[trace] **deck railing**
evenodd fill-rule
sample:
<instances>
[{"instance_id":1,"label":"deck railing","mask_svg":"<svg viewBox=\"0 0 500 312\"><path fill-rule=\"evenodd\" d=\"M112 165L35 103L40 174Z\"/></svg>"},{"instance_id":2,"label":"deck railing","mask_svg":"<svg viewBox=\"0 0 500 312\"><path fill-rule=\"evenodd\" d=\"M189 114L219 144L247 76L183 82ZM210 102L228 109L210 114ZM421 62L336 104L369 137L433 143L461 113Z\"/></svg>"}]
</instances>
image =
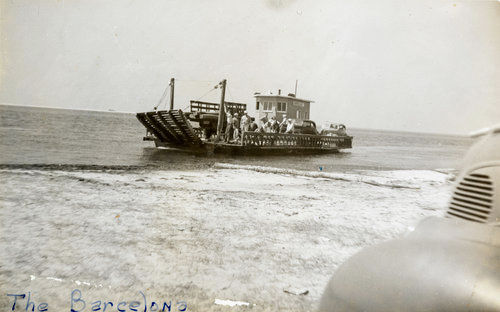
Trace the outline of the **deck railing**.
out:
<instances>
[{"instance_id":1,"label":"deck railing","mask_svg":"<svg viewBox=\"0 0 500 312\"><path fill-rule=\"evenodd\" d=\"M269 147L300 147L323 148L352 148L352 137L348 136L324 136L300 134L267 133L257 132L252 132L248 131L243 133L241 140L241 144L244 146Z\"/></svg>"},{"instance_id":2,"label":"deck railing","mask_svg":"<svg viewBox=\"0 0 500 312\"><path fill-rule=\"evenodd\" d=\"M193 112L206 112L215 113L219 111L220 104L207 102L197 101L192 100L191 102L190 100L190 111ZM225 104L227 108L234 112L237 112L241 114L242 112L246 110L246 104L241 103L229 102L226 101Z\"/></svg>"}]
</instances>

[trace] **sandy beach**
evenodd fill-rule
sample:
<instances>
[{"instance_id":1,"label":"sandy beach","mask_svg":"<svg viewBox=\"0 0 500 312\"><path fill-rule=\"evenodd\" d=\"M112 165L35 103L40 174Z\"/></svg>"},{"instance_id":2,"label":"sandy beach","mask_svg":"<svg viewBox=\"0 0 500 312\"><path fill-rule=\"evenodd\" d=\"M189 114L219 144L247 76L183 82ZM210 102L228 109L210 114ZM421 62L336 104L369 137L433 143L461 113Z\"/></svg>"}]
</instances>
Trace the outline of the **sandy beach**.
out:
<instances>
[{"instance_id":1,"label":"sandy beach","mask_svg":"<svg viewBox=\"0 0 500 312\"><path fill-rule=\"evenodd\" d=\"M364 247L402 235L425 216L442 216L451 190L450 175L435 171L370 171L348 174L297 171L271 168L215 164L211 169L190 171L1 169L0 246L3 252L0 257L0 310L11 310L16 299L16 311L25 311L28 296L33 305L53 311L91 311L109 301L106 311L156 311L247 311L313 311L317 309L323 290L336 268L349 257Z\"/></svg>"}]
</instances>

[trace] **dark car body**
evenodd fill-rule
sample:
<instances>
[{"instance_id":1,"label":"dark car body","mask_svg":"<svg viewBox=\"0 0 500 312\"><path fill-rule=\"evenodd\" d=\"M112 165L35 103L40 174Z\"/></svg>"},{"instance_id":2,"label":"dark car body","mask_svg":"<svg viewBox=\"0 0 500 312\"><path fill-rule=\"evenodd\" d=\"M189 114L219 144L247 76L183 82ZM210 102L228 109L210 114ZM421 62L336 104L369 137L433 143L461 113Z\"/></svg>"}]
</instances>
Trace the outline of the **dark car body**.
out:
<instances>
[{"instance_id":1,"label":"dark car body","mask_svg":"<svg viewBox=\"0 0 500 312\"><path fill-rule=\"evenodd\" d=\"M344 124L328 123L321 131L321 135L336 136L343 136L347 135L346 131L346 127Z\"/></svg>"},{"instance_id":2,"label":"dark car body","mask_svg":"<svg viewBox=\"0 0 500 312\"><path fill-rule=\"evenodd\" d=\"M317 135L319 134L317 130L315 122L311 120L297 120L295 121L294 122L294 134L300 134Z\"/></svg>"}]
</instances>

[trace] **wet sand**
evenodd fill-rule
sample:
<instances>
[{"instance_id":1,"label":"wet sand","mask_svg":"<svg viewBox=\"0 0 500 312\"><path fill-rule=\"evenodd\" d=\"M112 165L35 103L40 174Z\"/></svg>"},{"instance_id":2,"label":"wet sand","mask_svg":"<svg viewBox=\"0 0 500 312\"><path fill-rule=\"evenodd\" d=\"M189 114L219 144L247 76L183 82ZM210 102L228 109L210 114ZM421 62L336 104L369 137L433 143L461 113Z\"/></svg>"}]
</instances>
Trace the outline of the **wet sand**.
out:
<instances>
[{"instance_id":1,"label":"wet sand","mask_svg":"<svg viewBox=\"0 0 500 312\"><path fill-rule=\"evenodd\" d=\"M73 308L77 311L90 311L99 303L112 302L105 311L133 310L148 311L169 306L171 310L204 311L313 311L317 309L323 290L336 268L349 257L364 247L402 235L407 229L426 216L443 216L451 187L448 174L432 171L377 171L354 174L329 174L242 166L217 165L207 170L181 171L113 170L42 170L0 169L1 204L0 209L0 290L0 311L11 310L15 297L6 294L26 294L35 305L46 303L49 311L70 311L73 296ZM16 311L25 311L27 298L17 297Z\"/></svg>"}]
</instances>

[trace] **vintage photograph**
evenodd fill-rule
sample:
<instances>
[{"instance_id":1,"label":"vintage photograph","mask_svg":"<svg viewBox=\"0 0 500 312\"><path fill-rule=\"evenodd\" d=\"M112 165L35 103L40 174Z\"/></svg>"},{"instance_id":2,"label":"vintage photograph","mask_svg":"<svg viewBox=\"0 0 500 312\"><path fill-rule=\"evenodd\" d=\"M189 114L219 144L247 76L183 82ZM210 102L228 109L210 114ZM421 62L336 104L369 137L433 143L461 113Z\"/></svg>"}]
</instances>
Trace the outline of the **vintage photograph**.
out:
<instances>
[{"instance_id":1,"label":"vintage photograph","mask_svg":"<svg viewBox=\"0 0 500 312\"><path fill-rule=\"evenodd\" d=\"M395 1L289 0L198 1L194 0L0 0L0 311L12 311L500 311L500 1L464 0Z\"/></svg>"}]
</instances>

